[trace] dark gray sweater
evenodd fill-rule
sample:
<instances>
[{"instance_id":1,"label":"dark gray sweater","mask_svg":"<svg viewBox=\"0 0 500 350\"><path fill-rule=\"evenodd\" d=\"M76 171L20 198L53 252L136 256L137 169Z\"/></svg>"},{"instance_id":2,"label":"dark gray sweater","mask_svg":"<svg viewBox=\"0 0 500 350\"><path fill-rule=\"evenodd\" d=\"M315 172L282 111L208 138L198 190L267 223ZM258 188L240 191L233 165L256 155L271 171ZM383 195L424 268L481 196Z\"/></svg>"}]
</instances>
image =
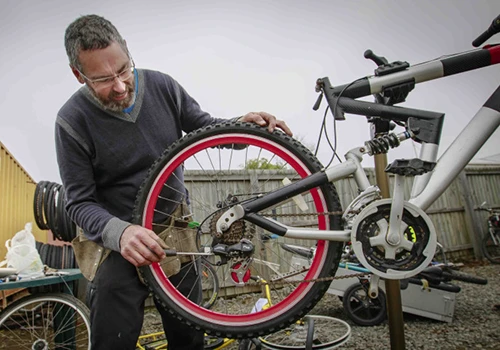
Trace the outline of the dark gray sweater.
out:
<instances>
[{"instance_id":1,"label":"dark gray sweater","mask_svg":"<svg viewBox=\"0 0 500 350\"><path fill-rule=\"evenodd\" d=\"M135 200L138 190L150 167L168 146L188 132L222 120L213 118L201 109L197 102L171 77L159 72L147 70L138 70L138 91L134 108L130 114L109 112L102 109L90 94L86 85L77 91L65 104L58 113L55 130L57 158L61 177L67 198L66 210L73 221L84 230L87 237L97 243L116 251L120 251L119 242L124 229L130 225Z\"/></svg>"}]
</instances>

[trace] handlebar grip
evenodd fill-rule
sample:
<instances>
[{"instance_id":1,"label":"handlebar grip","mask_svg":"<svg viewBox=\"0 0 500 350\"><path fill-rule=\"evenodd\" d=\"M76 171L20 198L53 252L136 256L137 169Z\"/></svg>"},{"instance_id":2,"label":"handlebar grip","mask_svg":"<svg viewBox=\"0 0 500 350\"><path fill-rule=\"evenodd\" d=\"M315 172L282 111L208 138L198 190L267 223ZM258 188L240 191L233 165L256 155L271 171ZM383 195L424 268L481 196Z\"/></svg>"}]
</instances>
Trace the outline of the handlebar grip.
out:
<instances>
[{"instance_id":1,"label":"handlebar grip","mask_svg":"<svg viewBox=\"0 0 500 350\"><path fill-rule=\"evenodd\" d=\"M472 43L472 44L474 47L478 47L488 40L494 33L489 29L488 29L475 39Z\"/></svg>"},{"instance_id":2,"label":"handlebar grip","mask_svg":"<svg viewBox=\"0 0 500 350\"><path fill-rule=\"evenodd\" d=\"M500 16L499 14L492 22L488 29L475 39L472 43L473 47L478 47L488 40L490 37L499 32L500 32Z\"/></svg>"}]
</instances>

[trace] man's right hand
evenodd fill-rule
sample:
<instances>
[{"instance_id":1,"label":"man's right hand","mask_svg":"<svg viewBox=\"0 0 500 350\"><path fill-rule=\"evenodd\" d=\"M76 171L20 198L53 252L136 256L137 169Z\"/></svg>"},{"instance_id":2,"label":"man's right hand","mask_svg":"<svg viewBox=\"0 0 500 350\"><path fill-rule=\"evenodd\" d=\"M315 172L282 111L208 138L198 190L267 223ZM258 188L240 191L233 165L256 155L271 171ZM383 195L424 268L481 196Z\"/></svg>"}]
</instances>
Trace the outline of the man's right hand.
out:
<instances>
[{"instance_id":1,"label":"man's right hand","mask_svg":"<svg viewBox=\"0 0 500 350\"><path fill-rule=\"evenodd\" d=\"M165 258L165 254L164 249L168 248L162 240L152 231L137 225L131 225L124 230L120 240L120 252L122 256L136 267L148 265L154 262L158 262Z\"/></svg>"}]
</instances>

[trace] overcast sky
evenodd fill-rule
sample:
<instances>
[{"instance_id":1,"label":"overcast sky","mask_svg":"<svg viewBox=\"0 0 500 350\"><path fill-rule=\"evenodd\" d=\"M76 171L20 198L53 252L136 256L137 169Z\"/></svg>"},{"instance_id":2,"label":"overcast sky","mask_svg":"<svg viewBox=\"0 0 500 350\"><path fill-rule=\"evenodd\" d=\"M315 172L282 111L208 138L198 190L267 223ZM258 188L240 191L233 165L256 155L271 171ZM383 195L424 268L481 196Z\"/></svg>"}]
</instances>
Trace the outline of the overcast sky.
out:
<instances>
[{"instance_id":1,"label":"overcast sky","mask_svg":"<svg viewBox=\"0 0 500 350\"><path fill-rule=\"evenodd\" d=\"M313 112L312 107L317 97L314 89L316 78L328 76L333 85L340 85L373 73L374 63L363 58L363 53L368 48L392 61L399 60L415 64L442 56L471 49L471 41L483 31L500 12L500 0L427 0L347 1L343 0L307 1L157 1L91 0L79 1L57 0L0 0L0 80L0 140L36 181L46 180L60 183L54 147L54 124L58 110L79 86L69 69L63 43L63 35L67 25L80 15L94 13L102 15L113 22L126 40L137 66L166 72L180 82L205 110L218 117L234 117L250 111L267 111L286 121L299 139L307 145L315 145L324 111ZM408 98L406 105L446 113L445 128L442 138L443 151L500 83L500 64L472 72L418 85ZM348 116L348 120L338 124L338 146L340 154L363 143L369 136L369 129L362 116ZM500 133L498 129L479 153L478 158L500 153ZM390 157L414 157L414 148L409 141ZM322 146L319 159L326 163L331 153ZM500 34L488 42L500 42Z\"/></svg>"}]
</instances>

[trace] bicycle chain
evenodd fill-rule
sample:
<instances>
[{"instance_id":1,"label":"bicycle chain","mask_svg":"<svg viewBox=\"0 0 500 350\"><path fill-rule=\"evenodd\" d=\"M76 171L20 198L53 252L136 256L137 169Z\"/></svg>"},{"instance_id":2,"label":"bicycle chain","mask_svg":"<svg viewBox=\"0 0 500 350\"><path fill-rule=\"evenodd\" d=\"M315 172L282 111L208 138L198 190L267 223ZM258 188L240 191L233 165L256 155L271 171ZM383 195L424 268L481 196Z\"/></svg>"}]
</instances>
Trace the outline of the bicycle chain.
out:
<instances>
[{"instance_id":1,"label":"bicycle chain","mask_svg":"<svg viewBox=\"0 0 500 350\"><path fill-rule=\"evenodd\" d=\"M330 212L310 213L291 213L287 214L269 213L263 213L261 214L265 216L276 217L285 217L304 216L321 216L338 215L342 215L345 213L342 211L337 211L335 212Z\"/></svg>"},{"instance_id":2,"label":"bicycle chain","mask_svg":"<svg viewBox=\"0 0 500 350\"><path fill-rule=\"evenodd\" d=\"M263 280L251 283L247 283L246 286L259 285L265 285L282 286L294 284L308 283L323 282L358 277L356 278L360 278L371 275L370 273L360 273L338 276L323 277L314 279L280 281L285 279L294 275L300 274L307 271L307 269L303 269L305 270L291 272L283 275L276 279L272 279L272 280L268 282Z\"/></svg>"},{"instance_id":3,"label":"bicycle chain","mask_svg":"<svg viewBox=\"0 0 500 350\"><path fill-rule=\"evenodd\" d=\"M275 286L308 283L324 282L357 277L360 278L370 275L369 273L360 273L340 276L336 276L324 277L313 279L285 281L281 282L279 281L285 279L294 275L300 274L308 270L305 269L301 271L296 271L285 274L269 282L265 281L261 281L246 283L247 286L267 285L271 285ZM333 212L305 213L276 214L278 213L261 213L266 216L279 217L286 217L323 216L338 215L342 215L345 213L342 211L337 211Z\"/></svg>"},{"instance_id":4,"label":"bicycle chain","mask_svg":"<svg viewBox=\"0 0 500 350\"><path fill-rule=\"evenodd\" d=\"M271 284L275 286L306 283L324 282L357 277L360 278L371 275L370 273L360 273L338 276L323 277L314 279L298 280L286 281L280 282L280 280L283 280L294 275L298 275L308 270L306 269L300 271L296 271L285 274L276 279L272 279L270 282L264 281L260 281L252 283L248 283L249 286L254 285L269 285ZM338 215L342 215L345 213L342 211L338 211L334 212L305 213L278 214L276 213L264 213L262 214L274 217L287 217L310 216L323 216ZM352 212L355 214L361 212L360 211Z\"/></svg>"}]
</instances>

